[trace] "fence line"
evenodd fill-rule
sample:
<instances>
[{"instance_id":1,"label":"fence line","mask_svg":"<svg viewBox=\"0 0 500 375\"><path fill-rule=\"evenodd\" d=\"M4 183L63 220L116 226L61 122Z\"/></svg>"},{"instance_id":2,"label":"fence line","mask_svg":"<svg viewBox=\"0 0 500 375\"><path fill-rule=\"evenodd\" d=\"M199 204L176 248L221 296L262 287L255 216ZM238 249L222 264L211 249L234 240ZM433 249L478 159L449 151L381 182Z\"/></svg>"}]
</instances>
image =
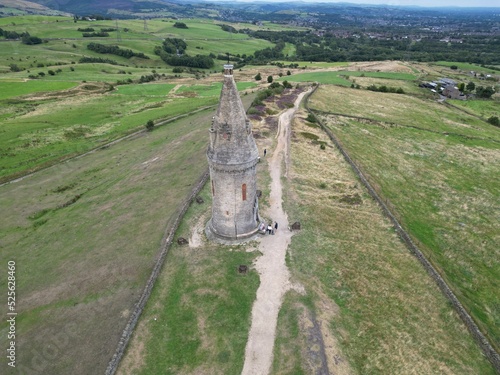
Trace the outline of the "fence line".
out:
<instances>
[{"instance_id":1,"label":"fence line","mask_svg":"<svg viewBox=\"0 0 500 375\"><path fill-rule=\"evenodd\" d=\"M158 277L177 230L184 216L192 202L202 189L209 177L208 168L203 174L181 207L172 225L168 226L162 239L160 251L153 269L139 300L136 304L133 312L123 332L118 344L115 352L107 367L105 374L110 375L115 374L135 328L145 306L150 296L153 287Z\"/></svg>"},{"instance_id":2,"label":"fence line","mask_svg":"<svg viewBox=\"0 0 500 375\"><path fill-rule=\"evenodd\" d=\"M358 167L350 157L334 134L317 118L318 123L338 149L359 178L370 194L381 207L384 213L391 221L395 229L399 236L413 255L418 259L424 268L436 283L442 292L452 305L480 347L484 354L492 364L496 371L500 374L500 356L495 350L489 341L480 330L476 323L461 303L443 278L425 256L418 248L405 230L404 230L395 216L381 198ZM310 110L308 105L309 98L317 89L318 85L305 99L305 107L309 112L314 113L314 111Z\"/></svg>"}]
</instances>

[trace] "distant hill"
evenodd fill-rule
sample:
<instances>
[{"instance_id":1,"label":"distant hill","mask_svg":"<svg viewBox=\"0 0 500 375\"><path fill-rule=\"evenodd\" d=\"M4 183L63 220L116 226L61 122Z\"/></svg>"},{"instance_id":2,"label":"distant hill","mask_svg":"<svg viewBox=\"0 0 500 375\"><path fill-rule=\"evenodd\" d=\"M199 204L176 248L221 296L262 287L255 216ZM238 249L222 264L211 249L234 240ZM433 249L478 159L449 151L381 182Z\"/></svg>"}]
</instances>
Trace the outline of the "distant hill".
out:
<instances>
[{"instance_id":1,"label":"distant hill","mask_svg":"<svg viewBox=\"0 0 500 375\"><path fill-rule=\"evenodd\" d=\"M13 0L0 0L0 5L9 3L9 7L21 9L25 6L27 7L31 4L31 10L36 13L37 11L44 12L49 9L64 12L81 15L88 14L108 14L112 10L128 11L132 13L139 12L144 9L161 9L176 5L170 4L166 1L158 0L89 0L85 1L77 0L34 0L33 2Z\"/></svg>"},{"instance_id":2,"label":"distant hill","mask_svg":"<svg viewBox=\"0 0 500 375\"><path fill-rule=\"evenodd\" d=\"M21 0L0 0L0 16L20 15L25 14L42 14L46 15L59 14L63 15L67 13L65 12L55 11L49 7L45 6L40 2L36 2Z\"/></svg>"}]
</instances>

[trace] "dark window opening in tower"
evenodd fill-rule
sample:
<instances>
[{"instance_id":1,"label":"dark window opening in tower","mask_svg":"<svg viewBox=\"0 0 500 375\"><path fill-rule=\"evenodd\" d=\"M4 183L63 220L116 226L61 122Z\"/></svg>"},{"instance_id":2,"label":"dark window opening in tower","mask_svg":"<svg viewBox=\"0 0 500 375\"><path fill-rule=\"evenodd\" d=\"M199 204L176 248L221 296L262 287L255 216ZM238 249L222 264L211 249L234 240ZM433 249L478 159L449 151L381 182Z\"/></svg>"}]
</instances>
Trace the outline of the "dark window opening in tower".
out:
<instances>
[{"instance_id":1,"label":"dark window opening in tower","mask_svg":"<svg viewBox=\"0 0 500 375\"><path fill-rule=\"evenodd\" d=\"M243 184L242 187L242 200L245 201L246 201L246 188L247 188L246 184Z\"/></svg>"}]
</instances>

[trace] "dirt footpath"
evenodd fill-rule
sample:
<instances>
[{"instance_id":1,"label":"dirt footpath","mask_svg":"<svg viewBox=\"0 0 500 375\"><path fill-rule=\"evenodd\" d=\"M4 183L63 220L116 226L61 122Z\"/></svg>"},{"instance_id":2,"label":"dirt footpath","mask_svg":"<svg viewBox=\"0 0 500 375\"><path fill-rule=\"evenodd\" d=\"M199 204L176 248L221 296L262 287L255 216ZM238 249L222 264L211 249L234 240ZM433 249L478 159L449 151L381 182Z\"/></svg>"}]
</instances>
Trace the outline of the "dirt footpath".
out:
<instances>
[{"instance_id":1,"label":"dirt footpath","mask_svg":"<svg viewBox=\"0 0 500 375\"><path fill-rule=\"evenodd\" d=\"M294 108L290 108L280 116L279 123L276 149L268 154L270 158L269 163L269 169L271 178L270 207L267 213L270 219L277 222L279 226L275 235L267 235L261 238L259 249L263 255L255 262L255 267L260 276L260 284L252 310L252 321L245 353L245 360L242 375L255 374L263 375L269 373L273 358L273 351L278 313L282 303L283 296L292 286L289 280L289 272L285 263L285 254L291 239L292 233L287 229L289 224L287 216L282 207L281 165L283 160L287 161L288 149L288 141L291 130L291 122L300 102L306 93L301 93L296 101Z\"/></svg>"}]
</instances>

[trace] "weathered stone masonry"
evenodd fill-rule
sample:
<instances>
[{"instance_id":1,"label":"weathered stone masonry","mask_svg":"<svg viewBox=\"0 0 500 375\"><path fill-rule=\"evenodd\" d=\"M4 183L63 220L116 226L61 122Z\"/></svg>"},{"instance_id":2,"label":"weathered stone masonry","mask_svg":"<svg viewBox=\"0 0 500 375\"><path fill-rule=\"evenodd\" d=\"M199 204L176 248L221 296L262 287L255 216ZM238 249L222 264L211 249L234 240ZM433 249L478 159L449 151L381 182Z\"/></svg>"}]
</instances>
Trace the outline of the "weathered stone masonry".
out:
<instances>
[{"instance_id":1,"label":"weathered stone masonry","mask_svg":"<svg viewBox=\"0 0 500 375\"><path fill-rule=\"evenodd\" d=\"M224 65L224 80L218 107L209 131L210 139L207 155L210 173L212 198L212 217L207 225L207 232L218 238L232 240L247 238L255 234L258 228L258 203L256 181L256 167L258 160L258 150L252 135L251 126L240 98L233 76L233 65Z\"/></svg>"}]
</instances>

